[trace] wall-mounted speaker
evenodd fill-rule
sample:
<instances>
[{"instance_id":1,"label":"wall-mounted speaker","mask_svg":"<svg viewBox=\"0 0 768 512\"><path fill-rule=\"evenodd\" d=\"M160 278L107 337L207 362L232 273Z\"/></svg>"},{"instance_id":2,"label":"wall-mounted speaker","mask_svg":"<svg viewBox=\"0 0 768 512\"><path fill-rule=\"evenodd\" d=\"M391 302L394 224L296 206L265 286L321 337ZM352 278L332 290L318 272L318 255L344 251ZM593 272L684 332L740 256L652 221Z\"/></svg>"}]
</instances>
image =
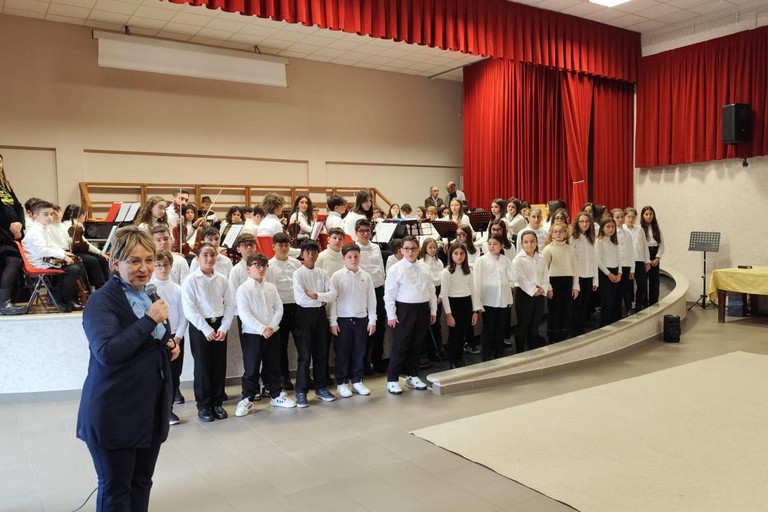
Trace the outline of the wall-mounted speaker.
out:
<instances>
[{"instance_id":1,"label":"wall-mounted speaker","mask_svg":"<svg viewBox=\"0 0 768 512\"><path fill-rule=\"evenodd\" d=\"M722 125L722 132L723 144L735 144L749 142L751 138L751 107L747 104L734 103L723 106Z\"/></svg>"}]
</instances>

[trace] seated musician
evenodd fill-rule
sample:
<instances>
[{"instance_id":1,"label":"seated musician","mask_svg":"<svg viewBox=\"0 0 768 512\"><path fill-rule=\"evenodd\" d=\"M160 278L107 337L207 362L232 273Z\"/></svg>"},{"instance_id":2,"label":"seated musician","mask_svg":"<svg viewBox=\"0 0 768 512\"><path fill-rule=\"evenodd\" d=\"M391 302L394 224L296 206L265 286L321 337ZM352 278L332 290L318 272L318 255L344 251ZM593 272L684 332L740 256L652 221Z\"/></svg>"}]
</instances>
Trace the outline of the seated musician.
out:
<instances>
[{"instance_id":1,"label":"seated musician","mask_svg":"<svg viewBox=\"0 0 768 512\"><path fill-rule=\"evenodd\" d=\"M52 277L54 299L62 312L78 311L82 310L82 305L76 301L76 281L82 276L82 267L74 262L74 254L54 245L47 229L54 219L54 213L53 204L47 201L39 201L32 205L32 221L27 228L25 236L22 242L24 250L28 259L33 266L43 268L60 267L64 274Z\"/></svg>"},{"instance_id":2,"label":"seated musician","mask_svg":"<svg viewBox=\"0 0 768 512\"><path fill-rule=\"evenodd\" d=\"M197 208L193 205L187 205L181 208L182 220L173 228L172 237L174 241L174 245L173 250L182 254L187 257L197 242L201 239L200 235L203 228L207 225L205 219L197 217Z\"/></svg>"},{"instance_id":3,"label":"seated musician","mask_svg":"<svg viewBox=\"0 0 768 512\"><path fill-rule=\"evenodd\" d=\"M102 253L100 249L89 242L84 235L84 226L85 214L77 204L70 204L64 209L59 226L62 236L66 236L67 245L64 249L69 250L81 258L86 273L90 284L93 288L98 289L105 283L110 274L108 262L108 258Z\"/></svg>"}]
</instances>

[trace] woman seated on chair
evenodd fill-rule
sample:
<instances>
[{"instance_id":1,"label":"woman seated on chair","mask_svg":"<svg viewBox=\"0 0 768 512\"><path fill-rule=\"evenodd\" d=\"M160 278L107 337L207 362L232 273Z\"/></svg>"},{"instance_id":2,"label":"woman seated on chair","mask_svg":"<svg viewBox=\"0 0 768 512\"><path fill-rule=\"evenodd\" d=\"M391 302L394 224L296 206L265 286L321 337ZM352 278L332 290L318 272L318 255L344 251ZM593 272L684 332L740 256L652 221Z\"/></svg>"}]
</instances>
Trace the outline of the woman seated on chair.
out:
<instances>
[{"instance_id":1,"label":"woman seated on chair","mask_svg":"<svg viewBox=\"0 0 768 512\"><path fill-rule=\"evenodd\" d=\"M16 315L25 313L24 308L15 306L12 300L13 287L21 271L22 265L22 259L15 242L21 240L24 234L24 210L5 175L3 167L3 158L0 154L0 315Z\"/></svg>"}]
</instances>

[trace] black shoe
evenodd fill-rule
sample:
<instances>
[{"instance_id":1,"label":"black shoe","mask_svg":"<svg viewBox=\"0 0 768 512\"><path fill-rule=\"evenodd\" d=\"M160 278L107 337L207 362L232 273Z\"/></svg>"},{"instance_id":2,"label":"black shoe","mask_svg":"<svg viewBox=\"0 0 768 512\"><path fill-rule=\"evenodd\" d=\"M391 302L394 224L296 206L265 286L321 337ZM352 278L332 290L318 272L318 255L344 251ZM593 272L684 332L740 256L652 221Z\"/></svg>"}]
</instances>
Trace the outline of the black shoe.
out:
<instances>
[{"instance_id":1,"label":"black shoe","mask_svg":"<svg viewBox=\"0 0 768 512\"><path fill-rule=\"evenodd\" d=\"M266 397L272 396L269 389L266 385L262 387L261 396ZM284 387L283 389L285 389Z\"/></svg>"},{"instance_id":2,"label":"black shoe","mask_svg":"<svg viewBox=\"0 0 768 512\"><path fill-rule=\"evenodd\" d=\"M0 315L7 316L20 315L25 313L25 308L14 305L10 300L7 300L0 304Z\"/></svg>"},{"instance_id":3,"label":"black shoe","mask_svg":"<svg viewBox=\"0 0 768 512\"><path fill-rule=\"evenodd\" d=\"M180 420L178 416L172 411L171 411L169 419L169 425L175 425L180 423Z\"/></svg>"},{"instance_id":4,"label":"black shoe","mask_svg":"<svg viewBox=\"0 0 768 512\"><path fill-rule=\"evenodd\" d=\"M206 408L198 410L198 416L201 421L206 422L211 422L215 420L214 411L210 408Z\"/></svg>"},{"instance_id":5,"label":"black shoe","mask_svg":"<svg viewBox=\"0 0 768 512\"><path fill-rule=\"evenodd\" d=\"M173 403L176 404L184 404L185 402L185 398L181 393L179 389L176 389L175 391Z\"/></svg>"},{"instance_id":6,"label":"black shoe","mask_svg":"<svg viewBox=\"0 0 768 512\"><path fill-rule=\"evenodd\" d=\"M293 391L294 387L289 377L285 376L281 376L281 386L284 391Z\"/></svg>"},{"instance_id":7,"label":"black shoe","mask_svg":"<svg viewBox=\"0 0 768 512\"><path fill-rule=\"evenodd\" d=\"M214 406L213 409L213 413L216 418L217 419L222 420L228 418L228 414L225 409L221 406L220 405L218 406Z\"/></svg>"},{"instance_id":8,"label":"black shoe","mask_svg":"<svg viewBox=\"0 0 768 512\"><path fill-rule=\"evenodd\" d=\"M75 301L73 301L68 304L67 305L69 309L70 312L76 312L81 311L85 308L82 305Z\"/></svg>"}]
</instances>

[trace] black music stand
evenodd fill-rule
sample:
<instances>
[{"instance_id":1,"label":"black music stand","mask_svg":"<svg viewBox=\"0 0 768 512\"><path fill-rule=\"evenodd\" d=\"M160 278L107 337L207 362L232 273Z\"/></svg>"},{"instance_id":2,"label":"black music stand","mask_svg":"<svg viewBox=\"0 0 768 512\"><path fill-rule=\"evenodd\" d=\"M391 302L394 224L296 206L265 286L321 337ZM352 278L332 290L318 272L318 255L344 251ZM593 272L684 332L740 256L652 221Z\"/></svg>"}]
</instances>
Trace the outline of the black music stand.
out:
<instances>
[{"instance_id":1,"label":"black music stand","mask_svg":"<svg viewBox=\"0 0 768 512\"><path fill-rule=\"evenodd\" d=\"M708 300L706 293L706 283L707 267L706 258L707 252L719 252L720 237L722 233L716 232L704 232L692 231L690 235L689 247L688 251L696 251L703 252L703 273L702 278L703 282L702 289L702 293L697 301L692 304L687 310L691 310L695 305L699 304L703 310L707 308L708 302L717 305L712 301Z\"/></svg>"},{"instance_id":2,"label":"black music stand","mask_svg":"<svg viewBox=\"0 0 768 512\"><path fill-rule=\"evenodd\" d=\"M489 223L493 220L494 216L491 212L481 211L476 211L468 214L470 224L474 231L478 232L482 232L486 231Z\"/></svg>"},{"instance_id":3,"label":"black music stand","mask_svg":"<svg viewBox=\"0 0 768 512\"><path fill-rule=\"evenodd\" d=\"M458 230L458 225L452 221L436 220L431 222L434 228L440 236L441 238L445 238L449 240L455 239L457 230Z\"/></svg>"},{"instance_id":4,"label":"black music stand","mask_svg":"<svg viewBox=\"0 0 768 512\"><path fill-rule=\"evenodd\" d=\"M420 226L418 219L412 218L402 219L398 221L407 231L409 235L416 236L421 234ZM414 233L414 228L416 228L416 233Z\"/></svg>"}]
</instances>

